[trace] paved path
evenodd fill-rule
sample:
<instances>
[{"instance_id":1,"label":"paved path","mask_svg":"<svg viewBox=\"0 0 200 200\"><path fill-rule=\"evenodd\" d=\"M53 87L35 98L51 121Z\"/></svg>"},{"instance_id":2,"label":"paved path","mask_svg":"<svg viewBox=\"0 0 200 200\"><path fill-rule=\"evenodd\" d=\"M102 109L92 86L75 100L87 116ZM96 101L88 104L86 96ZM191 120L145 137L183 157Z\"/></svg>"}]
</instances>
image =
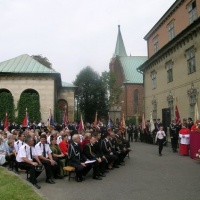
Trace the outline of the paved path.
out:
<instances>
[{"instance_id":1,"label":"paved path","mask_svg":"<svg viewBox=\"0 0 200 200\"><path fill-rule=\"evenodd\" d=\"M45 178L43 175L38 179L39 183L42 187L40 192L50 200L81 200L85 199L90 200L200 200L200 162L192 160L188 157L178 155L178 153L172 153L171 147L164 147L163 156L159 158L158 153L157 146L141 143L132 143L130 148L134 149L130 153L130 159L126 158L126 165L111 171L107 175L102 181L92 180L92 173L88 174L86 181L79 183L75 182L74 180L68 181L68 177L62 180L56 180L56 185L50 185L45 183Z\"/></svg>"}]
</instances>

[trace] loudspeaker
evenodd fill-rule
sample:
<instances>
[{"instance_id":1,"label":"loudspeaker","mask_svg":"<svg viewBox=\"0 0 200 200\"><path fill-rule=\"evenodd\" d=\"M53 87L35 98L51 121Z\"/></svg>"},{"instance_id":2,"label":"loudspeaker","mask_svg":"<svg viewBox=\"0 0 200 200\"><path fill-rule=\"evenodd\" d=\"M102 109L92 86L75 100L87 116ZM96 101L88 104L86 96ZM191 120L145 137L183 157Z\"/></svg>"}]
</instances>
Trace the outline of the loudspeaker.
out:
<instances>
[{"instance_id":1,"label":"loudspeaker","mask_svg":"<svg viewBox=\"0 0 200 200\"><path fill-rule=\"evenodd\" d=\"M170 108L166 108L162 109L162 121L163 127L169 127L171 122L171 115Z\"/></svg>"}]
</instances>

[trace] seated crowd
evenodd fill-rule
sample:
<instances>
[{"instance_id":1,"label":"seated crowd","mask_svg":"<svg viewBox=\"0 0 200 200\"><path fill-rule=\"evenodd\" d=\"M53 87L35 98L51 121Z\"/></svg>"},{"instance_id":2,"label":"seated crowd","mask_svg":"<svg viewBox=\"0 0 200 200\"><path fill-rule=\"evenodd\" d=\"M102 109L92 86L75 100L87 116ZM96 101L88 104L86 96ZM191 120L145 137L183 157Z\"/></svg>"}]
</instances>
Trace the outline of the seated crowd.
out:
<instances>
[{"instance_id":1,"label":"seated crowd","mask_svg":"<svg viewBox=\"0 0 200 200\"><path fill-rule=\"evenodd\" d=\"M5 151L5 160L7 161L8 169L18 173L19 168L27 171L30 175L28 181L33 184L36 188L40 189L41 188L37 183L37 178L44 169L46 177L46 182L50 184L55 184L54 179L62 179L67 173L62 169L66 166L71 166L75 168L76 178L75 176L77 182L82 182L90 170L93 169L93 179L98 180L102 180L102 177L106 177L105 173L107 173L114 168L119 168L120 165L124 165L124 159L130 151L130 144L123 136L122 132L118 129L114 130L109 129L105 131L91 129L86 131L74 132L70 131L67 127L59 131L55 130L38 130L31 129L21 130L5 131L0 131L0 151Z\"/></svg>"}]
</instances>

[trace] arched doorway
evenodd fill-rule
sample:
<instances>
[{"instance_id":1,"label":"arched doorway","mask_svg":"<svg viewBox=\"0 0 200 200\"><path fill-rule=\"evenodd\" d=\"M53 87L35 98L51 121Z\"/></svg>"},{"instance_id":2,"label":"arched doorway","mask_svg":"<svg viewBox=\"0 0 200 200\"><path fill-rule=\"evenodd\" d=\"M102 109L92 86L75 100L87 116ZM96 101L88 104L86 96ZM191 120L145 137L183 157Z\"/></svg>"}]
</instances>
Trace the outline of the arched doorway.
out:
<instances>
[{"instance_id":1,"label":"arched doorway","mask_svg":"<svg viewBox=\"0 0 200 200\"><path fill-rule=\"evenodd\" d=\"M35 90L30 88L25 90L21 93L20 98L18 102L18 122L21 124L24 118L26 111L26 107L28 114L29 122L33 122L34 121L39 122L41 120L40 105L40 98L39 93Z\"/></svg>"},{"instance_id":2,"label":"arched doorway","mask_svg":"<svg viewBox=\"0 0 200 200\"><path fill-rule=\"evenodd\" d=\"M66 100L64 99L60 99L59 101L58 99L57 106L56 118L58 123L61 124L63 123L64 114L66 111L66 117L68 120L68 104Z\"/></svg>"},{"instance_id":3,"label":"arched doorway","mask_svg":"<svg viewBox=\"0 0 200 200\"><path fill-rule=\"evenodd\" d=\"M10 122L13 122L15 118L14 113L14 100L12 94L8 89L2 88L0 90L0 121L4 121L6 114L6 113L8 114L8 118Z\"/></svg>"}]
</instances>

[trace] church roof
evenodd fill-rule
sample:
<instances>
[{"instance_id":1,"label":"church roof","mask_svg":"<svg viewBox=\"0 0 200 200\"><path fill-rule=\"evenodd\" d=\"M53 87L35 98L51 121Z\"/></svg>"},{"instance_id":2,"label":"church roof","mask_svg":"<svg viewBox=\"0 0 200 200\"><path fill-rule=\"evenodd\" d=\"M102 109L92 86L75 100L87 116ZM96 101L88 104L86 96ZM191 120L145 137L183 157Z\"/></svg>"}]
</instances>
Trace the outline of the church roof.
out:
<instances>
[{"instance_id":1,"label":"church roof","mask_svg":"<svg viewBox=\"0 0 200 200\"><path fill-rule=\"evenodd\" d=\"M54 73L59 74L54 69L50 69L47 67L41 64L30 56L26 54L19 56L6 61L0 63L0 73Z\"/></svg>"},{"instance_id":2,"label":"church roof","mask_svg":"<svg viewBox=\"0 0 200 200\"><path fill-rule=\"evenodd\" d=\"M125 56L123 57L119 57L119 59L121 63L124 73L124 77L125 79L124 83L135 83L142 84L143 82L143 75L137 71L137 68L145 62L148 58L147 56Z\"/></svg>"},{"instance_id":3,"label":"church roof","mask_svg":"<svg viewBox=\"0 0 200 200\"><path fill-rule=\"evenodd\" d=\"M78 87L70 83L62 82L62 87L67 88L73 88Z\"/></svg>"},{"instance_id":4,"label":"church roof","mask_svg":"<svg viewBox=\"0 0 200 200\"><path fill-rule=\"evenodd\" d=\"M125 46L123 40L120 29L120 25L118 25L118 33L116 45L115 50L113 57L120 56L127 56L126 49L125 51Z\"/></svg>"}]
</instances>

